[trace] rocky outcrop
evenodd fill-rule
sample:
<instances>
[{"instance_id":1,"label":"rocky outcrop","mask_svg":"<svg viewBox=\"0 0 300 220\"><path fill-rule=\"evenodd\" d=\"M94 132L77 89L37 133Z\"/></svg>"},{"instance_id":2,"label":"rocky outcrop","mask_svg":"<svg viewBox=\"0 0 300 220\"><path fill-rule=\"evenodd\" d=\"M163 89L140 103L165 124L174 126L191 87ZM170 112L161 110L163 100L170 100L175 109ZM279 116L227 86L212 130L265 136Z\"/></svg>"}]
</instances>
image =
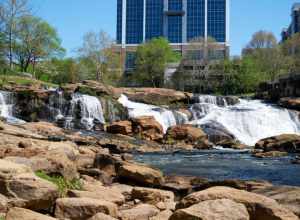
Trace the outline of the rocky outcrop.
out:
<instances>
[{"instance_id":1,"label":"rocky outcrop","mask_svg":"<svg viewBox=\"0 0 300 220\"><path fill-rule=\"evenodd\" d=\"M238 203L244 204L247 208L251 219L261 220L265 220L280 219L285 220L289 219L297 220L298 218L297 216L287 209L279 205L275 200L256 194L240 190L238 190L226 187L213 187L206 190L193 193L184 198L180 202L176 207L180 209L190 207L196 204L209 200L228 199Z\"/></svg>"},{"instance_id":2,"label":"rocky outcrop","mask_svg":"<svg viewBox=\"0 0 300 220\"><path fill-rule=\"evenodd\" d=\"M58 196L58 190L57 186L36 176L29 167L22 165L17 164L4 160L0 160L0 193L5 196L10 200L12 204L22 207L28 208L34 210L46 210L53 205L55 201Z\"/></svg>"},{"instance_id":3,"label":"rocky outcrop","mask_svg":"<svg viewBox=\"0 0 300 220\"><path fill-rule=\"evenodd\" d=\"M288 153L287 152L275 151L271 151L267 152L255 152L251 155L258 158L270 158L281 157L288 156Z\"/></svg>"},{"instance_id":4,"label":"rocky outcrop","mask_svg":"<svg viewBox=\"0 0 300 220\"><path fill-rule=\"evenodd\" d=\"M155 206L147 204L141 204L131 209L125 210L120 211L120 219L123 220L149 220L149 218L156 216L159 212L159 211Z\"/></svg>"},{"instance_id":5,"label":"rocky outcrop","mask_svg":"<svg viewBox=\"0 0 300 220\"><path fill-rule=\"evenodd\" d=\"M143 103L155 105L169 105L179 103L188 103L193 94L190 93L182 92L170 89L158 88L119 88L115 89L119 94L123 94L127 96L130 100Z\"/></svg>"},{"instance_id":6,"label":"rocky outcrop","mask_svg":"<svg viewBox=\"0 0 300 220\"><path fill-rule=\"evenodd\" d=\"M102 213L99 213L93 216L94 217L87 219L90 220L117 220L117 219L110 216Z\"/></svg>"},{"instance_id":7,"label":"rocky outcrop","mask_svg":"<svg viewBox=\"0 0 300 220\"><path fill-rule=\"evenodd\" d=\"M296 110L300 111L300 98L295 98L287 97L285 98L281 98L279 101L279 105L285 108Z\"/></svg>"},{"instance_id":8,"label":"rocky outcrop","mask_svg":"<svg viewBox=\"0 0 300 220\"><path fill-rule=\"evenodd\" d=\"M207 139L207 135L202 131L202 129L194 127L191 125L180 125L169 128L166 135L166 140L168 144L188 144L193 145L194 148L201 149L208 149L212 147L212 146Z\"/></svg>"},{"instance_id":9,"label":"rocky outcrop","mask_svg":"<svg viewBox=\"0 0 300 220\"><path fill-rule=\"evenodd\" d=\"M134 187L131 193L132 194L131 198L133 199L137 199L145 203L153 205L162 210L174 210L175 208L175 196L173 192L164 190L155 189L138 187Z\"/></svg>"},{"instance_id":10,"label":"rocky outcrop","mask_svg":"<svg viewBox=\"0 0 300 220\"><path fill-rule=\"evenodd\" d=\"M8 220L22 220L20 219L27 220L55 220L57 219L46 215L43 215L39 213L31 211L31 210L20 208L14 207L16 208L11 208L7 214L5 219Z\"/></svg>"},{"instance_id":11,"label":"rocky outcrop","mask_svg":"<svg viewBox=\"0 0 300 220\"><path fill-rule=\"evenodd\" d=\"M125 163L119 167L117 172L119 177L120 178L124 180L135 183L139 185L146 186L159 186L163 184L164 180L162 172L158 170L142 165L139 164Z\"/></svg>"},{"instance_id":12,"label":"rocky outcrop","mask_svg":"<svg viewBox=\"0 0 300 220\"><path fill-rule=\"evenodd\" d=\"M295 153L300 151L300 137L299 135L291 134L284 134L282 135L276 136L268 138L261 140L255 145L255 149L260 149L264 151L265 152L274 151L278 151L291 153Z\"/></svg>"},{"instance_id":13,"label":"rocky outcrop","mask_svg":"<svg viewBox=\"0 0 300 220\"><path fill-rule=\"evenodd\" d=\"M85 198L64 198L56 200L56 204L55 213L55 217L59 219L65 219L76 220L87 219L92 217L98 213L100 212L108 215L113 217L117 217L117 205L113 203L97 199Z\"/></svg>"},{"instance_id":14,"label":"rocky outcrop","mask_svg":"<svg viewBox=\"0 0 300 220\"><path fill-rule=\"evenodd\" d=\"M204 219L209 220L219 219L226 220L249 220L250 217L246 208L245 205L233 201L228 199L219 199L215 200L210 200L202 202L185 209L178 210L171 216L169 220L180 220L187 219L200 220Z\"/></svg>"},{"instance_id":15,"label":"rocky outcrop","mask_svg":"<svg viewBox=\"0 0 300 220\"><path fill-rule=\"evenodd\" d=\"M252 192L254 192L258 194L260 194L273 199L283 206L287 209L293 212L299 217L300 217L300 200L299 202L300 194L300 189L299 187L279 186L271 186L262 189L258 189Z\"/></svg>"},{"instance_id":16,"label":"rocky outcrop","mask_svg":"<svg viewBox=\"0 0 300 220\"><path fill-rule=\"evenodd\" d=\"M106 130L108 133L117 134L128 135L132 135L132 122L130 121L118 121L120 122L115 122L108 126Z\"/></svg>"},{"instance_id":17,"label":"rocky outcrop","mask_svg":"<svg viewBox=\"0 0 300 220\"><path fill-rule=\"evenodd\" d=\"M132 119L133 129L134 134L143 139L153 141L161 141L163 138L164 133L163 128L152 116L143 116L145 117L140 117Z\"/></svg>"}]
</instances>

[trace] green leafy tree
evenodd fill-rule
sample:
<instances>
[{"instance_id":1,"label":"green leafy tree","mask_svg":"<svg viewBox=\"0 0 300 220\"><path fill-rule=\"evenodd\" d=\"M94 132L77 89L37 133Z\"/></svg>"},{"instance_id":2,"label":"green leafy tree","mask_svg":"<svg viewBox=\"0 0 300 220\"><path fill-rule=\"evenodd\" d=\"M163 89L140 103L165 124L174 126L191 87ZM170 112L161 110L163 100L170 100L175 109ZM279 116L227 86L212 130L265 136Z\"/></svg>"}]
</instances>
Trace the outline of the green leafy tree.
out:
<instances>
[{"instance_id":1,"label":"green leafy tree","mask_svg":"<svg viewBox=\"0 0 300 220\"><path fill-rule=\"evenodd\" d=\"M30 64L32 64L33 74L35 71L35 67L37 62L54 57L60 56L64 54L65 50L61 46L61 42L55 29L46 22L41 19L37 17L29 16L25 16L20 19L18 26L18 32L16 40L15 58L18 62L21 71L27 71Z\"/></svg>"},{"instance_id":2,"label":"green leafy tree","mask_svg":"<svg viewBox=\"0 0 300 220\"><path fill-rule=\"evenodd\" d=\"M164 73L167 63L178 62L180 58L179 54L173 51L168 42L165 38L155 38L141 45L137 48L135 65L135 70L133 75L133 79L139 84L143 86L162 87L164 83Z\"/></svg>"},{"instance_id":3,"label":"green leafy tree","mask_svg":"<svg viewBox=\"0 0 300 220\"><path fill-rule=\"evenodd\" d=\"M12 69L14 60L13 61L14 52L18 30L18 21L24 16L30 15L31 11L30 6L29 8L28 0L2 0L0 3L0 23L2 23L3 27L3 31L5 46L5 52L8 58L9 62L10 69Z\"/></svg>"},{"instance_id":4,"label":"green leafy tree","mask_svg":"<svg viewBox=\"0 0 300 220\"><path fill-rule=\"evenodd\" d=\"M82 64L88 64L88 68L85 69L90 72L88 74L98 81L101 81L105 83L112 83L117 81L121 78L121 74L120 55L114 52L113 47L114 46L113 41L109 35L105 31L101 31L98 33L94 32L90 32L84 35L83 44L78 50L79 56L82 61Z\"/></svg>"}]
</instances>

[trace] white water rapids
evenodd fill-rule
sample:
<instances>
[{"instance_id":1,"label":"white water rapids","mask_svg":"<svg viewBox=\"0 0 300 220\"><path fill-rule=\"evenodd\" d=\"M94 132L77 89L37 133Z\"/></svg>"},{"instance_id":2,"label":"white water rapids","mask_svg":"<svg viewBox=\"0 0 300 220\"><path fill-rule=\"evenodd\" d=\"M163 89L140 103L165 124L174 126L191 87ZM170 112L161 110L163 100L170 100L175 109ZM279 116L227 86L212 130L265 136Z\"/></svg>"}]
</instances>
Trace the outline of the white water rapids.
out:
<instances>
[{"instance_id":1,"label":"white water rapids","mask_svg":"<svg viewBox=\"0 0 300 220\"><path fill-rule=\"evenodd\" d=\"M179 122L184 124L188 122L188 117L184 114L180 112L173 112L167 109L152 105L134 102L129 100L125 95L121 95L121 96L118 101L120 103L129 110L129 115L131 118L135 118L143 116L153 116L157 122L159 122L162 126L165 133L169 127L174 126L179 123Z\"/></svg>"},{"instance_id":2,"label":"white water rapids","mask_svg":"<svg viewBox=\"0 0 300 220\"><path fill-rule=\"evenodd\" d=\"M24 121L14 117L13 114L13 109L14 103L13 94L9 92L4 91L0 91L0 116L5 119L8 123L17 124L22 124L26 122Z\"/></svg>"},{"instance_id":3,"label":"white water rapids","mask_svg":"<svg viewBox=\"0 0 300 220\"><path fill-rule=\"evenodd\" d=\"M257 100L245 100L241 99L239 104L231 106L225 105L223 108L217 105L215 100L212 95L209 99L199 99L201 103L194 104L190 110L193 114L195 120L189 123L202 127L200 126L210 123L221 125L236 137L241 142L250 146L253 146L258 140L269 137L284 134L300 134L300 125L299 116L294 112L273 105L267 104Z\"/></svg>"},{"instance_id":4,"label":"white water rapids","mask_svg":"<svg viewBox=\"0 0 300 220\"><path fill-rule=\"evenodd\" d=\"M296 113L283 108L261 102L257 100L248 100L240 99L240 103L233 105L228 105L226 99L219 97L207 95L203 96L199 96L197 100L200 102L191 106L190 110L193 115L193 120L188 122L188 118L185 114L181 113L180 114L183 119L182 124L187 123L195 125L199 127L204 126L208 124L212 124L228 131L238 140L247 145L252 146L261 139L277 135L286 134L300 134L300 124L299 117ZM178 124L174 112L157 106L139 103L131 101L123 94L118 101L129 110L129 117L134 118L144 116L153 116L162 126L165 133L169 127Z\"/></svg>"}]
</instances>

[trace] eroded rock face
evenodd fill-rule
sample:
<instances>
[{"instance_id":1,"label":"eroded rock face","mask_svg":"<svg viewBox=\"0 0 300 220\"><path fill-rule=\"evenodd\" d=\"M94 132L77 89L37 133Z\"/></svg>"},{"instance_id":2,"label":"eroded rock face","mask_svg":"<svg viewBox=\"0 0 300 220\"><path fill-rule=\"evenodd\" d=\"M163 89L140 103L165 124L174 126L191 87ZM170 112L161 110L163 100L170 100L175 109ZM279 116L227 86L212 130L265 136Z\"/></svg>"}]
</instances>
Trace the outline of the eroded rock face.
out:
<instances>
[{"instance_id":1,"label":"eroded rock face","mask_svg":"<svg viewBox=\"0 0 300 220\"><path fill-rule=\"evenodd\" d=\"M250 217L246 208L244 204L234 202L234 201L227 199L219 199L217 200L211 200L202 202L185 209L181 209L176 211L170 218L170 220L181 220L185 219L186 220L190 219L197 220L213 220L217 219L228 220L249 220Z\"/></svg>"},{"instance_id":2,"label":"eroded rock face","mask_svg":"<svg viewBox=\"0 0 300 220\"><path fill-rule=\"evenodd\" d=\"M55 220L57 219L49 216L43 215L39 213L31 211L31 210L20 208L14 207L16 208L11 208L7 214L5 219L8 220L17 220L21 219L26 220Z\"/></svg>"},{"instance_id":3,"label":"eroded rock face","mask_svg":"<svg viewBox=\"0 0 300 220\"><path fill-rule=\"evenodd\" d=\"M143 139L153 141L161 141L163 138L164 133L163 128L152 116L143 116L145 117L140 117L132 119L133 129L134 134L137 135Z\"/></svg>"},{"instance_id":4,"label":"eroded rock face","mask_svg":"<svg viewBox=\"0 0 300 220\"><path fill-rule=\"evenodd\" d=\"M189 100L192 96L192 94L184 92L182 92L170 89L158 88L116 88L116 91L127 96L130 100L143 103L155 105L169 105L173 103L188 103Z\"/></svg>"},{"instance_id":5,"label":"eroded rock face","mask_svg":"<svg viewBox=\"0 0 300 220\"><path fill-rule=\"evenodd\" d=\"M273 151L278 151L291 153L295 153L300 151L300 136L295 134L284 134L282 135L276 136L264 139L259 141L255 146L256 149L261 149L266 152Z\"/></svg>"},{"instance_id":6,"label":"eroded rock face","mask_svg":"<svg viewBox=\"0 0 300 220\"><path fill-rule=\"evenodd\" d=\"M288 97L284 98L281 98L279 101L279 105L280 105L285 108L292 109L300 111L300 98L293 98Z\"/></svg>"},{"instance_id":7,"label":"eroded rock face","mask_svg":"<svg viewBox=\"0 0 300 220\"><path fill-rule=\"evenodd\" d=\"M34 210L47 210L51 208L59 194L57 186L49 182L38 177L32 172L30 168L23 165L16 164L5 160L0 160L0 193L10 199L12 204Z\"/></svg>"},{"instance_id":8,"label":"eroded rock face","mask_svg":"<svg viewBox=\"0 0 300 220\"><path fill-rule=\"evenodd\" d=\"M137 199L145 203L146 203L154 205L160 209L166 210L164 209L173 210L175 209L175 197L174 193L169 191L156 189L138 187L134 187L132 191L132 199Z\"/></svg>"},{"instance_id":9,"label":"eroded rock face","mask_svg":"<svg viewBox=\"0 0 300 220\"><path fill-rule=\"evenodd\" d=\"M191 144L196 146L199 145L207 145L208 143L207 136L202 130L202 129L194 127L191 125L177 125L179 126L175 126L168 129L166 136L167 141L174 142L181 142L187 144ZM206 148L210 148L209 144Z\"/></svg>"},{"instance_id":10,"label":"eroded rock face","mask_svg":"<svg viewBox=\"0 0 300 220\"><path fill-rule=\"evenodd\" d=\"M115 217L117 216L117 205L113 203L97 199L85 198L61 198L63 199L59 199L56 201L55 216L56 218L61 219L79 220L86 219L93 217L95 215L100 212L106 214L110 216Z\"/></svg>"},{"instance_id":11,"label":"eroded rock face","mask_svg":"<svg viewBox=\"0 0 300 220\"><path fill-rule=\"evenodd\" d=\"M123 220L149 220L149 218L156 216L159 212L159 211L155 206L147 204L141 204L131 209L125 210L120 211L120 219Z\"/></svg>"},{"instance_id":12,"label":"eroded rock face","mask_svg":"<svg viewBox=\"0 0 300 220\"><path fill-rule=\"evenodd\" d=\"M117 219L110 216L102 213L99 213L95 215L91 218L87 220L117 220Z\"/></svg>"},{"instance_id":13,"label":"eroded rock face","mask_svg":"<svg viewBox=\"0 0 300 220\"><path fill-rule=\"evenodd\" d=\"M118 174L119 178L133 182L139 185L146 186L159 186L163 184L164 180L162 172L158 170L142 165L138 164L128 163L123 163L118 169Z\"/></svg>"},{"instance_id":14,"label":"eroded rock face","mask_svg":"<svg viewBox=\"0 0 300 220\"><path fill-rule=\"evenodd\" d=\"M132 122L130 121L118 121L120 122L115 122L110 125L107 127L107 131L108 133L117 134L128 135L132 135Z\"/></svg>"},{"instance_id":15,"label":"eroded rock face","mask_svg":"<svg viewBox=\"0 0 300 220\"><path fill-rule=\"evenodd\" d=\"M225 199L229 199L237 203L241 203L245 205L249 213L251 219L262 220L271 220L275 219L288 220L294 220L299 219L294 213L287 209L281 206L274 200L257 194L231 188L225 187L213 187L206 190L193 193L187 196L183 199L180 202L177 206L178 209L187 208L193 205L209 200Z\"/></svg>"},{"instance_id":16,"label":"eroded rock face","mask_svg":"<svg viewBox=\"0 0 300 220\"><path fill-rule=\"evenodd\" d=\"M293 212L299 217L300 217L300 189L299 187L279 186L272 186L262 189L258 189L253 192L266 196L275 200L280 204L286 208Z\"/></svg>"}]
</instances>

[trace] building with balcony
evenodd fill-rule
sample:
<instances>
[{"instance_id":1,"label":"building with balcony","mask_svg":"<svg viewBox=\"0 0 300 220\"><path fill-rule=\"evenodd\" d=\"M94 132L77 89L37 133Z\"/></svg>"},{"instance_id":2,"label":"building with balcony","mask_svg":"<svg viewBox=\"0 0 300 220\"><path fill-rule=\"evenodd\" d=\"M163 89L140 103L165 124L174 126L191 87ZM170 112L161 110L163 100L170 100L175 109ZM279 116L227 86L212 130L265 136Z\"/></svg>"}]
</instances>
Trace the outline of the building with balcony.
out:
<instances>
[{"instance_id":1,"label":"building with balcony","mask_svg":"<svg viewBox=\"0 0 300 220\"><path fill-rule=\"evenodd\" d=\"M134 68L135 52L138 45L154 38L160 37L164 37L168 39L174 51L178 51L183 55L189 51L196 49L190 46L190 42L197 38L205 39L204 43L209 38L215 39L216 49L216 54L221 57L227 56L229 52L229 0L117 0L117 50L121 53L124 66L126 70ZM205 54L200 50L198 54ZM203 44L202 40L199 44Z\"/></svg>"}]
</instances>

